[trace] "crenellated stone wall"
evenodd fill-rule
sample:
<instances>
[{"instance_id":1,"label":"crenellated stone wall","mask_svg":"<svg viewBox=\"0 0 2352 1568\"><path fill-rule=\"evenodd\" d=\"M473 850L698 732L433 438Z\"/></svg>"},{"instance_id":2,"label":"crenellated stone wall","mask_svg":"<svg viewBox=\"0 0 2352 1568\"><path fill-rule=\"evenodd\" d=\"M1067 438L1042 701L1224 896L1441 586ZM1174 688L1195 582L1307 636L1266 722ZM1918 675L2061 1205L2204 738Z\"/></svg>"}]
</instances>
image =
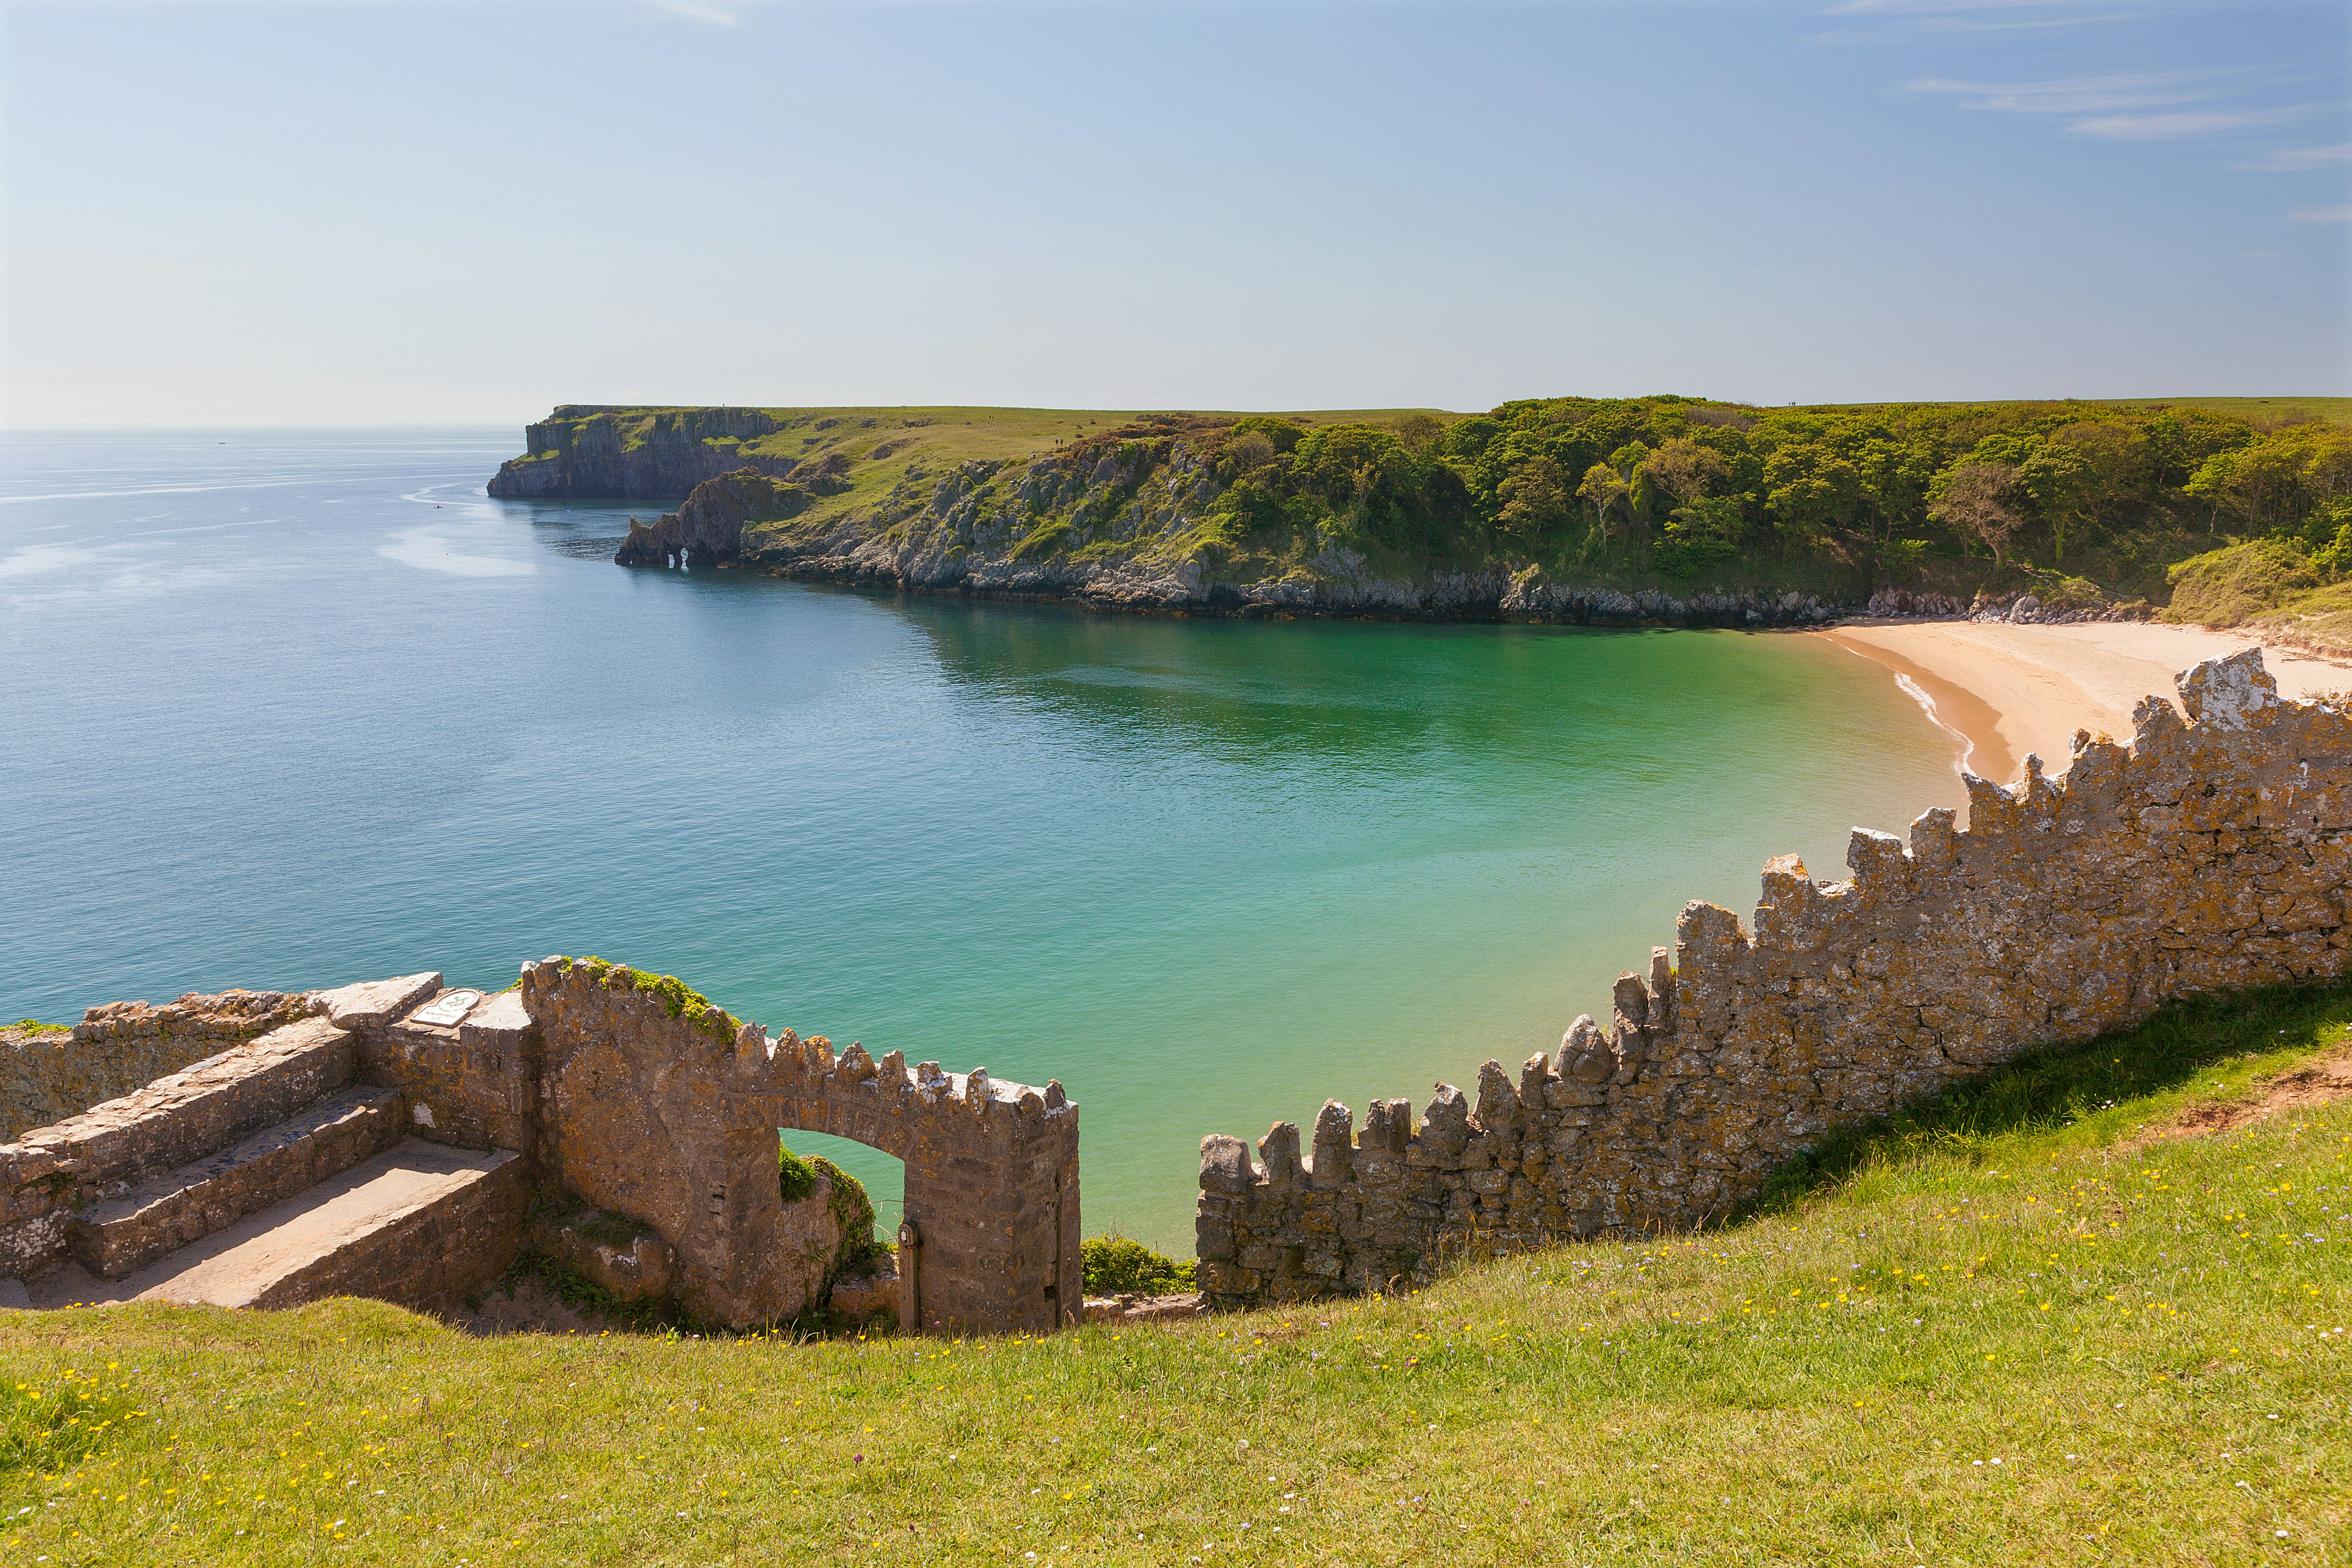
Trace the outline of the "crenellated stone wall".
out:
<instances>
[{"instance_id":1,"label":"crenellated stone wall","mask_svg":"<svg viewBox=\"0 0 2352 1568\"><path fill-rule=\"evenodd\" d=\"M1476 1103L1443 1083L1417 1122L1404 1100L1374 1100L1359 1136L1349 1107L1328 1100L1303 1151L1297 1125L1277 1122L1256 1147L1219 1135L1202 1141L1196 1241L1203 1288L1219 1307L1242 1307L1423 1283L1450 1253L1698 1224L1726 1215L1759 1191L1771 1169L1839 1124L1874 1117L2037 1046L2078 1040L2145 1018L2168 999L2344 975L2352 958L2345 903L2352 870L2352 716L2334 706L2281 702L2255 649L2186 671L2178 683L2189 722L2158 698L2141 703L2131 744L2078 731L2069 769L2053 777L2034 756L2012 788L1969 776L1969 826L1947 809L1925 813L1903 839L1857 828L1847 853L1852 880L1818 884L1794 856L1768 863L1752 934L1728 909L1694 900L1644 975L1620 977L1609 1028L1580 1016L1555 1054L1480 1068Z\"/></svg>"},{"instance_id":2,"label":"crenellated stone wall","mask_svg":"<svg viewBox=\"0 0 2352 1568\"><path fill-rule=\"evenodd\" d=\"M905 1215L915 1235L916 1314L924 1331L1052 1331L1081 1310L1076 1106L1055 1082L1038 1089L921 1063L910 1069L897 1051L877 1061L856 1044L837 1057L824 1037L778 1037L698 1002L680 1008L629 969L560 957L525 967L520 999L541 1033L540 1149L553 1184L598 1206L650 1224L675 1250L681 1297L702 1317L740 1324L795 1314L823 1284L830 1238L791 1232L778 1194L776 1129L795 1128L845 1136L895 1155L905 1163Z\"/></svg>"},{"instance_id":3,"label":"crenellated stone wall","mask_svg":"<svg viewBox=\"0 0 2352 1568\"><path fill-rule=\"evenodd\" d=\"M927 1331L1051 1331L1082 1312L1076 1106L1055 1082L1040 1089L868 1053L742 1023L670 980L591 959L525 963L519 987L492 996L451 994L433 971L298 995L250 992L91 1009L75 1081L111 1086L149 1064L149 1041L196 1041L195 1020L211 1019L205 1058L0 1144L0 1279L37 1278L79 1258L110 1279L164 1248L189 1245L405 1137L497 1156L495 1177L446 1218L453 1232L437 1243L425 1218L367 1250L367 1274L419 1299L493 1278L524 1242L524 1210L534 1193L560 1200L548 1237L588 1271L635 1294L676 1294L698 1318L742 1328L791 1318L824 1301L842 1238L825 1195L785 1204L779 1184L777 1129L820 1131L862 1142L903 1160L906 1176L898 1304L908 1327ZM565 1231L560 1217L584 1205L646 1230L628 1252ZM330 1271L296 1282L305 1291L361 1279Z\"/></svg>"}]
</instances>

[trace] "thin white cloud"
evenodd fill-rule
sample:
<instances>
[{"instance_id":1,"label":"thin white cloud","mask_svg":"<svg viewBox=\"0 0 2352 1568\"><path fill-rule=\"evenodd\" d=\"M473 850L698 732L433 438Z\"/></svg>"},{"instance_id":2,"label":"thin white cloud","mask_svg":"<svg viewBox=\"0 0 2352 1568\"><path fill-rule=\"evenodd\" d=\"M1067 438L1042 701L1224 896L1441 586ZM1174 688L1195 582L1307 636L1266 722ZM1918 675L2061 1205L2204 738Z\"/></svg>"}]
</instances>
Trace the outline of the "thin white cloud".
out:
<instances>
[{"instance_id":1,"label":"thin white cloud","mask_svg":"<svg viewBox=\"0 0 2352 1568\"><path fill-rule=\"evenodd\" d=\"M737 25L739 18L735 12L700 0L654 0L656 7L666 14L714 26L731 26Z\"/></svg>"},{"instance_id":2,"label":"thin white cloud","mask_svg":"<svg viewBox=\"0 0 2352 1568\"><path fill-rule=\"evenodd\" d=\"M2290 216L2294 221L2309 223L2352 223L2352 205L2307 205L2294 209Z\"/></svg>"},{"instance_id":3,"label":"thin white cloud","mask_svg":"<svg viewBox=\"0 0 2352 1568\"><path fill-rule=\"evenodd\" d=\"M1971 110L2017 113L2085 114L2189 103L2214 96L2216 89L2185 74L2140 73L2006 83L1928 79L1907 83L1909 91L1969 99L1961 107Z\"/></svg>"},{"instance_id":4,"label":"thin white cloud","mask_svg":"<svg viewBox=\"0 0 2352 1568\"><path fill-rule=\"evenodd\" d=\"M2239 169L2266 172L2305 172L2340 163L2352 163L2352 142L2325 146L2293 149L2273 149L2257 161L2236 165Z\"/></svg>"},{"instance_id":5,"label":"thin white cloud","mask_svg":"<svg viewBox=\"0 0 2352 1568\"><path fill-rule=\"evenodd\" d=\"M2082 121L2068 128L2077 133L2109 140L2161 140L2221 134L2279 123L2311 112L2308 105L2283 109L2253 110L2200 110L2144 115L2119 114Z\"/></svg>"}]
</instances>

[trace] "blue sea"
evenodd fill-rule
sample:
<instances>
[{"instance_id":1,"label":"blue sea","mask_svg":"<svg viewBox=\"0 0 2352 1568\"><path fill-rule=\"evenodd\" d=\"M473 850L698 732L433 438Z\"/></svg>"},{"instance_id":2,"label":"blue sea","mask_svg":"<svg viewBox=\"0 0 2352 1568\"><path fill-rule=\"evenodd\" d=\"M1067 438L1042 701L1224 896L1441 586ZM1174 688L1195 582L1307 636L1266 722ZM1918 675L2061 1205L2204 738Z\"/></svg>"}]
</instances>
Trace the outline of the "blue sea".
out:
<instances>
[{"instance_id":1,"label":"blue sea","mask_svg":"<svg viewBox=\"0 0 2352 1568\"><path fill-rule=\"evenodd\" d=\"M516 430L388 430L0 436L1 1015L69 1022L92 1004L230 986L311 987L424 969L496 989L528 958L591 953L677 975L744 1018L1036 1084L1057 1078L1081 1104L1086 1223L1188 1254L1199 1138L1310 1119L1326 1097L1413 1096L1546 1047L1663 942L1688 898L1751 906L1762 860L1793 849L1833 877L1852 826L1898 829L1923 807L1958 803L1951 745L1881 668L1805 635L1126 617L803 586L742 571L621 569L609 557L640 503L495 502L483 491ZM795 1133L869 1180L890 1223L898 1175L887 1156Z\"/></svg>"}]
</instances>

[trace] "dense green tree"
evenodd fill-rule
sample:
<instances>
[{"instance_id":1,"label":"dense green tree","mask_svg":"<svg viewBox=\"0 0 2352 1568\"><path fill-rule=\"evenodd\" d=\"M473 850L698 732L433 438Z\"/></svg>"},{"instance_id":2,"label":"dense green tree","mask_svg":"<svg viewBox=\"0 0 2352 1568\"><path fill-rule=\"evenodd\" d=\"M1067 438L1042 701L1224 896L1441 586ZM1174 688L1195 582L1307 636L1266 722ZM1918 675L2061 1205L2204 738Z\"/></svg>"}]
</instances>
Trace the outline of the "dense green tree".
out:
<instances>
[{"instance_id":1,"label":"dense green tree","mask_svg":"<svg viewBox=\"0 0 2352 1568\"><path fill-rule=\"evenodd\" d=\"M1729 496L1696 499L1672 510L1652 552L1658 569L1673 576L1686 577L1735 558L1739 553L1744 530L1744 510L1740 497Z\"/></svg>"},{"instance_id":2,"label":"dense green tree","mask_svg":"<svg viewBox=\"0 0 2352 1568\"><path fill-rule=\"evenodd\" d=\"M1804 442L1780 447L1764 462L1768 508L1784 536L1793 543L1811 543L1822 541L1852 524L1863 499L1863 479L1857 468L1821 443Z\"/></svg>"},{"instance_id":3,"label":"dense green tree","mask_svg":"<svg viewBox=\"0 0 2352 1568\"><path fill-rule=\"evenodd\" d=\"M2206 458L2183 488L2184 493L2208 501L2217 510L2263 531L2297 528L2337 500L2352 495L2352 432L2303 426L2279 432L2253 443Z\"/></svg>"},{"instance_id":4,"label":"dense green tree","mask_svg":"<svg viewBox=\"0 0 2352 1568\"><path fill-rule=\"evenodd\" d=\"M2019 491L2018 470L2009 464L1971 459L1956 465L1939 478L1929 515L1983 542L1994 557L1997 570L2005 565L2006 544L2022 522L2014 504Z\"/></svg>"},{"instance_id":5,"label":"dense green tree","mask_svg":"<svg viewBox=\"0 0 2352 1568\"><path fill-rule=\"evenodd\" d=\"M1533 551L1563 528L1570 517L1573 500L1567 475L1551 458L1538 455L1517 467L1500 487L1503 504L1497 516L1497 531L1519 547Z\"/></svg>"},{"instance_id":6,"label":"dense green tree","mask_svg":"<svg viewBox=\"0 0 2352 1568\"><path fill-rule=\"evenodd\" d=\"M1588 468L1577 492L1578 497L1593 507L1599 530L1605 538L1609 531L1609 514L1612 507L1627 496L1630 487L1617 469L1606 463L1596 462Z\"/></svg>"},{"instance_id":7,"label":"dense green tree","mask_svg":"<svg viewBox=\"0 0 2352 1568\"><path fill-rule=\"evenodd\" d=\"M2063 566L2066 533L2071 525L2088 517L2088 499L2094 478L2091 465L2077 448L2060 442L2041 442L2015 468L2018 483L2053 534L2053 566Z\"/></svg>"},{"instance_id":8,"label":"dense green tree","mask_svg":"<svg viewBox=\"0 0 2352 1568\"><path fill-rule=\"evenodd\" d=\"M1655 486L1677 502L1685 505L1713 494L1728 477L1729 466L1717 451L1685 436L1670 438L1641 464Z\"/></svg>"},{"instance_id":9,"label":"dense green tree","mask_svg":"<svg viewBox=\"0 0 2352 1568\"><path fill-rule=\"evenodd\" d=\"M1859 477L1864 501L1872 520L1874 538L1883 532L1890 537L1896 524L1920 517L1936 468L1932 451L1925 446L1874 435L1864 440L1851 458Z\"/></svg>"}]
</instances>

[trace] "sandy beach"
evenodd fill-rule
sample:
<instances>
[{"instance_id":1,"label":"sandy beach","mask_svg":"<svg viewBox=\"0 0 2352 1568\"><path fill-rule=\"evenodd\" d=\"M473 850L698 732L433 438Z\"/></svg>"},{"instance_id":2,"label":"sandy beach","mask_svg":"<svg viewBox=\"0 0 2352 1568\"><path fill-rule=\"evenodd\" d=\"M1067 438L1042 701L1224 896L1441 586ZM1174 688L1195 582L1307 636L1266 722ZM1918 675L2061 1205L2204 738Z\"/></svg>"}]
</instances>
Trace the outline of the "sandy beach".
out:
<instances>
[{"instance_id":1,"label":"sandy beach","mask_svg":"<svg viewBox=\"0 0 2352 1568\"><path fill-rule=\"evenodd\" d=\"M2076 729L2087 729L2126 741L2133 731L2132 711L2143 696L2174 698L2174 675L2201 660L2262 645L2266 666L2288 698L2352 689L2352 662L2268 644L2242 633L2150 623L2114 623L2044 626L1996 623L1871 623L1866 620L1812 634L1885 667L1955 740L1957 760L1970 771L2005 784L2020 776L2026 753L2037 752L2053 773L2065 768Z\"/></svg>"}]
</instances>

